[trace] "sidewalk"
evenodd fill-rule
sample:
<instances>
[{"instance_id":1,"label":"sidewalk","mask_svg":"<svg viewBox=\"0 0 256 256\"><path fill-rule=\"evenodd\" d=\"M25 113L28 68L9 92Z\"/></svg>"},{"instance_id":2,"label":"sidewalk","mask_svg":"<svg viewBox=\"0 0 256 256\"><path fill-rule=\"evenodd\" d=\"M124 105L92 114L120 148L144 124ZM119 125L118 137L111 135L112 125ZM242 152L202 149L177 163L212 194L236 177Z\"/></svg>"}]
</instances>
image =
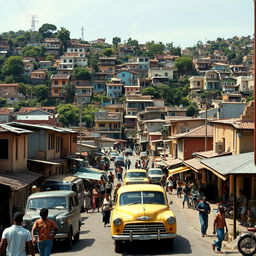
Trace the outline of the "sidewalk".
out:
<instances>
[{"instance_id":1,"label":"sidewalk","mask_svg":"<svg viewBox=\"0 0 256 256\"><path fill-rule=\"evenodd\" d=\"M232 252L233 255L241 255L236 248L237 241L236 240L232 241L232 237L231 235L233 231L233 220L227 218L226 221L228 228L230 241L223 241L222 245L224 253L227 252ZM185 206L183 210L185 218L189 220L191 224L191 225L199 235L199 237L201 237L199 215L198 211L192 209L188 209L186 203ZM212 233L213 229L213 224L215 216L215 214L213 210L218 208L216 204L210 204L211 209L211 213L209 215L208 230L207 232L208 236L203 238L201 239L203 239L209 243L209 247L210 247L213 241L216 237L217 236ZM170 195L168 193L168 199L174 202L173 203L174 208L178 208L182 209L183 205L182 207L183 198L178 198L176 194L176 191L174 189L174 194ZM246 227L241 226L238 221L237 223L237 231L246 231Z\"/></svg>"}]
</instances>

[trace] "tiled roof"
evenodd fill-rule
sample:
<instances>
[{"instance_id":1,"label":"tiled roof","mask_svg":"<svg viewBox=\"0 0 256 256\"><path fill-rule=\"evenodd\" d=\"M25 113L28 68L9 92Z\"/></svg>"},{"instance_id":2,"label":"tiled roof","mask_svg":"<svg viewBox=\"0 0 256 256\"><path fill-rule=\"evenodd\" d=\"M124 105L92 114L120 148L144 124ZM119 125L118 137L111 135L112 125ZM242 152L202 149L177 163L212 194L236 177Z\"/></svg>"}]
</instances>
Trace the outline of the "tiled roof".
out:
<instances>
[{"instance_id":1,"label":"tiled roof","mask_svg":"<svg viewBox=\"0 0 256 256\"><path fill-rule=\"evenodd\" d=\"M205 168L205 167L200 161L200 159L194 158L192 159L191 159L184 161L184 164L187 166L193 168L191 169L200 170Z\"/></svg>"},{"instance_id":2,"label":"tiled roof","mask_svg":"<svg viewBox=\"0 0 256 256\"><path fill-rule=\"evenodd\" d=\"M12 108L4 107L2 108L0 108L0 115L6 115L12 113L13 109Z\"/></svg>"},{"instance_id":3,"label":"tiled roof","mask_svg":"<svg viewBox=\"0 0 256 256\"><path fill-rule=\"evenodd\" d=\"M244 122L240 120L242 119L225 119L227 120L222 120L210 121L213 123L226 124L231 125L236 128L239 129L254 129L254 122Z\"/></svg>"},{"instance_id":4,"label":"tiled roof","mask_svg":"<svg viewBox=\"0 0 256 256\"><path fill-rule=\"evenodd\" d=\"M0 184L8 186L14 190L18 191L18 190L22 189L30 184L39 178L41 175L39 174L27 171L20 171L22 172L5 173L1 173L0 176Z\"/></svg>"},{"instance_id":5,"label":"tiled roof","mask_svg":"<svg viewBox=\"0 0 256 256\"><path fill-rule=\"evenodd\" d=\"M56 110L56 107L21 107L19 111L17 112L20 113L25 113L33 111L38 109L43 110L48 112L49 110L49 113L51 109L55 114Z\"/></svg>"},{"instance_id":6,"label":"tiled roof","mask_svg":"<svg viewBox=\"0 0 256 256\"><path fill-rule=\"evenodd\" d=\"M206 133L206 128L204 124L203 126L202 126L195 128L188 132L178 134L170 137L172 139L182 138L187 137L185 138L190 137L204 137ZM207 137L213 137L213 127L208 125L207 128Z\"/></svg>"},{"instance_id":7,"label":"tiled roof","mask_svg":"<svg viewBox=\"0 0 256 256\"><path fill-rule=\"evenodd\" d=\"M17 83L7 83L3 84L0 84L0 87L17 87L21 86Z\"/></svg>"},{"instance_id":8,"label":"tiled roof","mask_svg":"<svg viewBox=\"0 0 256 256\"><path fill-rule=\"evenodd\" d=\"M51 76L51 80L56 79L67 79L67 81L70 77L70 75L66 74L54 74Z\"/></svg>"}]
</instances>

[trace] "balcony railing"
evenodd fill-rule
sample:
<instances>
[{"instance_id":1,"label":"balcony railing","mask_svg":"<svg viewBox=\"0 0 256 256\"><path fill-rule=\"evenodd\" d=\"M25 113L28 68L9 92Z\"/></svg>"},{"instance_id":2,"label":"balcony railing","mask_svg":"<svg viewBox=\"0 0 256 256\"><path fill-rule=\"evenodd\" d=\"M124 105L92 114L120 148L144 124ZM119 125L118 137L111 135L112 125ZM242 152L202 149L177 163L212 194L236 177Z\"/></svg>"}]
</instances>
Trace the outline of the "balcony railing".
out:
<instances>
[{"instance_id":1,"label":"balcony railing","mask_svg":"<svg viewBox=\"0 0 256 256\"><path fill-rule=\"evenodd\" d=\"M121 128L108 128L110 129L106 128L96 128L96 130L95 128L96 132L121 132Z\"/></svg>"}]
</instances>

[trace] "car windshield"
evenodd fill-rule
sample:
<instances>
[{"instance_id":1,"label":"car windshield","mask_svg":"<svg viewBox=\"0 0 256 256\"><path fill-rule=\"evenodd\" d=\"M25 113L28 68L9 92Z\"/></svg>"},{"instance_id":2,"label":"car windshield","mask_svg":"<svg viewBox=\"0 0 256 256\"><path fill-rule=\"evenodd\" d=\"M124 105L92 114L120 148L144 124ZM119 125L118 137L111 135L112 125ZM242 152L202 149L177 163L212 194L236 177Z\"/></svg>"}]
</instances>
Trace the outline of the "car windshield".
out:
<instances>
[{"instance_id":1,"label":"car windshield","mask_svg":"<svg viewBox=\"0 0 256 256\"><path fill-rule=\"evenodd\" d=\"M110 155L115 156L119 156L118 153L114 152L110 152Z\"/></svg>"},{"instance_id":2,"label":"car windshield","mask_svg":"<svg viewBox=\"0 0 256 256\"><path fill-rule=\"evenodd\" d=\"M148 173L152 175L152 174L155 175L162 175L163 174L162 170L149 170L149 172Z\"/></svg>"},{"instance_id":3,"label":"car windshield","mask_svg":"<svg viewBox=\"0 0 256 256\"><path fill-rule=\"evenodd\" d=\"M154 191L136 191L134 192L126 192L121 194L120 197L120 206L124 205L141 204L156 204L165 205L165 198L163 193L162 192Z\"/></svg>"},{"instance_id":4,"label":"car windshield","mask_svg":"<svg viewBox=\"0 0 256 256\"><path fill-rule=\"evenodd\" d=\"M116 157L116 161L124 161L124 157Z\"/></svg>"},{"instance_id":5,"label":"car windshield","mask_svg":"<svg viewBox=\"0 0 256 256\"><path fill-rule=\"evenodd\" d=\"M64 197L47 197L45 198L37 198L31 199L28 203L28 209L31 210L35 210L44 208L53 209L66 209L67 207L66 198Z\"/></svg>"},{"instance_id":6,"label":"car windshield","mask_svg":"<svg viewBox=\"0 0 256 256\"><path fill-rule=\"evenodd\" d=\"M146 173L144 172L128 172L127 174L127 178L146 178Z\"/></svg>"},{"instance_id":7,"label":"car windshield","mask_svg":"<svg viewBox=\"0 0 256 256\"><path fill-rule=\"evenodd\" d=\"M44 184L43 191L61 190L71 190L71 186L68 184L46 184L45 186Z\"/></svg>"}]
</instances>

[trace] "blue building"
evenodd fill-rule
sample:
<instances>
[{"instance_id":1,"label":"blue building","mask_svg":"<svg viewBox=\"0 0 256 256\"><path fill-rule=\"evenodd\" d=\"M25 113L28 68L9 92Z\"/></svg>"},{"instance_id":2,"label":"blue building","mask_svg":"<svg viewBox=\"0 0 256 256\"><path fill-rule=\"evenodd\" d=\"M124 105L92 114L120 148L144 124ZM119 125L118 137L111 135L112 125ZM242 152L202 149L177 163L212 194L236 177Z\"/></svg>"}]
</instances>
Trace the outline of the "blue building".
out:
<instances>
[{"instance_id":1,"label":"blue building","mask_svg":"<svg viewBox=\"0 0 256 256\"><path fill-rule=\"evenodd\" d=\"M127 70L122 70L118 72L117 73L117 78L121 79L122 83L125 85L133 85L134 81L134 76L132 72Z\"/></svg>"}]
</instances>

